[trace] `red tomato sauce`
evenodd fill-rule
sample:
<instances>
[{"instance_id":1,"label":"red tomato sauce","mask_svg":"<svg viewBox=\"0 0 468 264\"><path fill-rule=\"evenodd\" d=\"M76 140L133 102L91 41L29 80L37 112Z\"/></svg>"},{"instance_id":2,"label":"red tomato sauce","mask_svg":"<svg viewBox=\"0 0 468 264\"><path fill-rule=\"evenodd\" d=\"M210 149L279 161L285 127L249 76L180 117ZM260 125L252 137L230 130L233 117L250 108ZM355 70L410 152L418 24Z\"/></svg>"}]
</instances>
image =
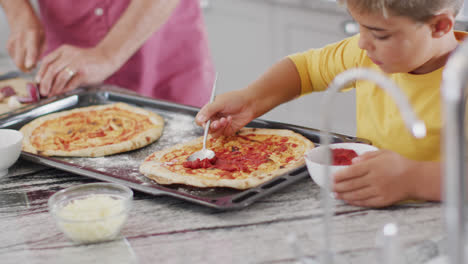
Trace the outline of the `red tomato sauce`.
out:
<instances>
[{"instance_id":1,"label":"red tomato sauce","mask_svg":"<svg viewBox=\"0 0 468 264\"><path fill-rule=\"evenodd\" d=\"M228 148L215 150L215 158L209 159L190 161L186 161L182 164L184 168L193 169L197 169L202 168L206 169L210 168L214 168L222 170L226 172L242 172L249 173L257 169L261 165L270 161L269 156L273 153L280 153L288 150L288 145L293 148L297 147L297 144L289 143L286 137L279 139L281 140L274 141L272 137L264 139L260 142L250 138L253 134L249 134L244 136L237 136L241 141L242 150L235 146ZM286 162L290 162L295 157L289 157Z\"/></svg>"},{"instance_id":2,"label":"red tomato sauce","mask_svg":"<svg viewBox=\"0 0 468 264\"><path fill-rule=\"evenodd\" d=\"M333 159L333 165L351 165L352 163L352 159L358 156L356 152L354 150L338 148L336 149L332 149Z\"/></svg>"}]
</instances>

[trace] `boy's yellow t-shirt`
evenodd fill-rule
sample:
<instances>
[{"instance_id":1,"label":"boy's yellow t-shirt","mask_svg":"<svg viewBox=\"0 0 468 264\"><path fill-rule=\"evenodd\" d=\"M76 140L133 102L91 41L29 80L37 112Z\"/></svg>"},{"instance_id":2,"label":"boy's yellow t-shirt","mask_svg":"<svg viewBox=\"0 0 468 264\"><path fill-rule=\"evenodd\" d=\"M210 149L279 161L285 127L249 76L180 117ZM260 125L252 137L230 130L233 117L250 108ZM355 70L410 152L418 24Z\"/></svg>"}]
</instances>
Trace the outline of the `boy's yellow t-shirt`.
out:
<instances>
[{"instance_id":1,"label":"boy's yellow t-shirt","mask_svg":"<svg viewBox=\"0 0 468 264\"><path fill-rule=\"evenodd\" d=\"M295 64L300 75L302 86L302 94L325 90L337 74L351 68L358 67L370 68L386 75L395 82L408 99L418 118L426 123L427 133L425 138L417 139L407 130L398 108L392 97L374 83L369 81L361 80L355 82L356 94L356 106L357 136L368 139L378 148L392 150L410 159L425 161L439 161L441 156L440 145L442 124L441 119L441 96L440 91L443 68L438 69L430 73L418 75L405 73L386 74L366 56L366 52L358 47L359 34L339 42L324 47L320 49L314 49L289 56ZM461 40L468 35L464 32L455 32L457 39Z\"/></svg>"}]
</instances>

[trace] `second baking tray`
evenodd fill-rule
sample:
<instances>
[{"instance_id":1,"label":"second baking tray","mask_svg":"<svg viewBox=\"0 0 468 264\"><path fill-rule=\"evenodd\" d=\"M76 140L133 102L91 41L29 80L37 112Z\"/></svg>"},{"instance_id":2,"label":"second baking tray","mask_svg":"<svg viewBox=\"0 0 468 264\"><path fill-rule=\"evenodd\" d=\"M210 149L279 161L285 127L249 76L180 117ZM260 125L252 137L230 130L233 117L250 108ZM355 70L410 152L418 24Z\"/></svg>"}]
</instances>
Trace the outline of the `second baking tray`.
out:
<instances>
[{"instance_id":1,"label":"second baking tray","mask_svg":"<svg viewBox=\"0 0 468 264\"><path fill-rule=\"evenodd\" d=\"M47 157L23 152L22 157L33 162L104 181L119 183L148 194L170 196L221 210L243 208L263 197L300 180L309 177L306 167L303 166L295 170L277 177L254 188L246 190L238 190L227 188L199 188L182 185L160 185L140 173L139 168L142 161L153 152L184 142L191 140L202 135L203 131L193 120L199 109L193 107L156 100L145 97L101 89L95 89L64 96L52 102L45 102L34 107L30 107L25 111L18 111L12 114L0 118L0 128L7 128L18 129L30 121L40 116L51 113L81 107L119 102L127 103L159 114L165 119L165 125L162 136L155 143L140 149L110 156L93 158L67 157ZM319 130L287 124L257 119L248 124L249 127L289 129L304 135L317 145L319 141L320 135ZM354 137L332 133L332 142L356 142L369 143L368 141Z\"/></svg>"}]
</instances>

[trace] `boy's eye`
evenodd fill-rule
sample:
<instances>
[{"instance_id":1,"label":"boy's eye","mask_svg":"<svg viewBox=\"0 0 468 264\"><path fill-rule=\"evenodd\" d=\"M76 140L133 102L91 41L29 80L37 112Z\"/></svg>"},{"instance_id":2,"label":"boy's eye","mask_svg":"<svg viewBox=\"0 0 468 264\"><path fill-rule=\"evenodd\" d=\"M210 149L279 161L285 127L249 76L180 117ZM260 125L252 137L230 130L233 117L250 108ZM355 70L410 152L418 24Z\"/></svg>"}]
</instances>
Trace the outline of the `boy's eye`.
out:
<instances>
[{"instance_id":1,"label":"boy's eye","mask_svg":"<svg viewBox=\"0 0 468 264\"><path fill-rule=\"evenodd\" d=\"M379 40L384 40L388 39L391 35L387 34L389 35L373 35L374 37L375 38Z\"/></svg>"}]
</instances>

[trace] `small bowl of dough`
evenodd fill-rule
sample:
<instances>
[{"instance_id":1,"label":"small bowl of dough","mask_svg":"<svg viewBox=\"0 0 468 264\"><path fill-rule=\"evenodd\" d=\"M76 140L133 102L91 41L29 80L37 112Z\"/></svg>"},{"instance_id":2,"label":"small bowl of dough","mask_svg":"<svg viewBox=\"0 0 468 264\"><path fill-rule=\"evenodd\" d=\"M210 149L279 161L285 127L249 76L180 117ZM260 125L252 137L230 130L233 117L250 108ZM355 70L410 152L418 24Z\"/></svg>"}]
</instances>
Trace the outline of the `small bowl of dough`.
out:
<instances>
[{"instance_id":1,"label":"small bowl of dough","mask_svg":"<svg viewBox=\"0 0 468 264\"><path fill-rule=\"evenodd\" d=\"M374 146L370 145L361 143L336 143L334 144L330 144L329 146L332 151L332 164L334 164L330 166L330 175L333 176L337 171L347 167L351 164L351 160L355 157L363 154L366 152L379 150ZM307 168L310 175L314 181L316 183L323 188L325 182L326 148L323 146L319 146L308 151L305 155L305 159Z\"/></svg>"},{"instance_id":2,"label":"small bowl of dough","mask_svg":"<svg viewBox=\"0 0 468 264\"><path fill-rule=\"evenodd\" d=\"M18 159L20 155L22 146L23 134L17 130L9 129L0 129L0 176L4 176L8 174L8 168L12 166Z\"/></svg>"},{"instance_id":3,"label":"small bowl of dough","mask_svg":"<svg viewBox=\"0 0 468 264\"><path fill-rule=\"evenodd\" d=\"M52 214L58 227L68 238L77 243L87 244L113 240L119 236L120 232L126 221L130 210L133 198L133 191L129 188L120 184L108 183L90 183L71 187L60 191L51 196L48 201L49 212Z\"/></svg>"}]
</instances>

